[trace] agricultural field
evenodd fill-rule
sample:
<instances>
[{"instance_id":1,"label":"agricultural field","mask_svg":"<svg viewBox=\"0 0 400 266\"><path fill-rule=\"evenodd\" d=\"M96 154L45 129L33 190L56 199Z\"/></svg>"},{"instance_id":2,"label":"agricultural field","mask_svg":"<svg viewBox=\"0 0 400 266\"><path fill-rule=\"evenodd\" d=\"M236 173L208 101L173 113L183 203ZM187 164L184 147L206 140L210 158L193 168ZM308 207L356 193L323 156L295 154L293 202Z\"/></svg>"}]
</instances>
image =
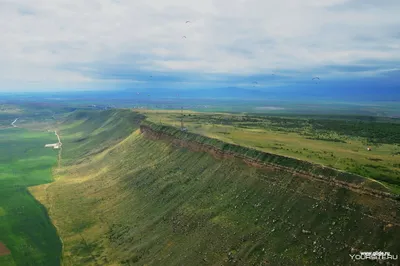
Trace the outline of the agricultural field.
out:
<instances>
[{"instance_id":1,"label":"agricultural field","mask_svg":"<svg viewBox=\"0 0 400 266\"><path fill-rule=\"evenodd\" d=\"M258 149L263 151L296 158L328 166L374 179L389 187L394 193L400 193L400 119L354 116L269 116L257 114L203 113L188 111L183 111L183 124L189 131L231 143ZM182 115L180 111L157 111L141 110L152 122L180 127ZM371 146L371 151L366 150Z\"/></svg>"},{"instance_id":2,"label":"agricultural field","mask_svg":"<svg viewBox=\"0 0 400 266\"><path fill-rule=\"evenodd\" d=\"M47 214L46 209L30 194L29 187L50 182L52 181L52 168L56 165L57 157L57 151L43 148L46 143L52 143L56 140L53 132L28 131L20 128L0 129L0 254L0 266L25 265L47 265L52 266L60 264L61 256L61 241Z\"/></svg>"},{"instance_id":3,"label":"agricultural field","mask_svg":"<svg viewBox=\"0 0 400 266\"><path fill-rule=\"evenodd\" d=\"M0 104L0 114L18 114L22 113L22 110L18 107L13 105L7 104Z\"/></svg>"}]
</instances>

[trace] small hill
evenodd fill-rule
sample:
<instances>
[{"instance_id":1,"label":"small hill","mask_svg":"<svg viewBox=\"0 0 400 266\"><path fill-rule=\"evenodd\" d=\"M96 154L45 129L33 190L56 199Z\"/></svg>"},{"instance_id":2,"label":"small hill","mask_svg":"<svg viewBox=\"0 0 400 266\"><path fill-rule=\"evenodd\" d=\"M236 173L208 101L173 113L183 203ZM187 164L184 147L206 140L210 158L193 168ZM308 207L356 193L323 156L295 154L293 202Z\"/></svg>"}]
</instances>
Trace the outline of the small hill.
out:
<instances>
[{"instance_id":1,"label":"small hill","mask_svg":"<svg viewBox=\"0 0 400 266\"><path fill-rule=\"evenodd\" d=\"M34 187L33 194L49 209L49 214L64 242L64 265L374 265L374 262L360 261L352 262L349 255L363 251L386 251L396 255L400 248L398 238L400 234L399 214L400 206L397 200L362 193L326 182L274 168L259 168L231 156L217 156L206 151L195 150L172 139L148 137L140 131L139 126L144 117L128 110L111 110L100 112L76 112L59 127L63 142L62 168L55 169L57 181L48 186Z\"/></svg>"}]
</instances>

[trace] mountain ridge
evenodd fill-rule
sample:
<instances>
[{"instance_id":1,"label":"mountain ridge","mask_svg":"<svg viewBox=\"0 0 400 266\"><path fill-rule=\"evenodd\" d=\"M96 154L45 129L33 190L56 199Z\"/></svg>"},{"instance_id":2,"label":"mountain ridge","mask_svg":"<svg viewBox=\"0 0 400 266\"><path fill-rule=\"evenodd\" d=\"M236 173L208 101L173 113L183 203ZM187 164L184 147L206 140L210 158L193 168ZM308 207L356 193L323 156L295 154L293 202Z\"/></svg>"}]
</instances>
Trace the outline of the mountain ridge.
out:
<instances>
[{"instance_id":1,"label":"mountain ridge","mask_svg":"<svg viewBox=\"0 0 400 266\"><path fill-rule=\"evenodd\" d=\"M400 226L384 219L385 214L398 215L399 203L362 194L343 188L282 172L251 167L237 158L225 158L217 159L205 152L194 152L173 142L147 139L139 130L139 125L134 124L115 139L107 140L109 134L139 117L132 111L109 110L77 116L60 126L63 148L68 163L55 170L56 181L47 187L35 187L32 192L49 210L49 214L65 244L64 265L208 265L212 264L269 265L369 265L362 262L351 261L349 254L355 254L361 250L383 250L395 253L399 246L396 236L400 231ZM119 123L103 123L121 112L125 118ZM93 133L93 121L97 127L105 125L107 134ZM95 143L102 143L102 150L96 147ZM78 152L81 145L86 152Z\"/></svg>"}]
</instances>

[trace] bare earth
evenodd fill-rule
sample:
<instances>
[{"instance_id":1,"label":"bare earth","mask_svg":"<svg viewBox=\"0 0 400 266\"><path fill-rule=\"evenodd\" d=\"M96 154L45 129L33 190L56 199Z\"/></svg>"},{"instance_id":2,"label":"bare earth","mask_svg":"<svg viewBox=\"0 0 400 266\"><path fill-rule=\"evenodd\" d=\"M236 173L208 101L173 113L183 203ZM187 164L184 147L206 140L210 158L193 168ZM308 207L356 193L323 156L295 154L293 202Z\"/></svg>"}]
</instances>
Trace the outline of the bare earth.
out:
<instances>
[{"instance_id":1,"label":"bare earth","mask_svg":"<svg viewBox=\"0 0 400 266\"><path fill-rule=\"evenodd\" d=\"M10 250L8 250L6 246L1 242L0 243L0 256L10 255L9 254L11 253Z\"/></svg>"}]
</instances>

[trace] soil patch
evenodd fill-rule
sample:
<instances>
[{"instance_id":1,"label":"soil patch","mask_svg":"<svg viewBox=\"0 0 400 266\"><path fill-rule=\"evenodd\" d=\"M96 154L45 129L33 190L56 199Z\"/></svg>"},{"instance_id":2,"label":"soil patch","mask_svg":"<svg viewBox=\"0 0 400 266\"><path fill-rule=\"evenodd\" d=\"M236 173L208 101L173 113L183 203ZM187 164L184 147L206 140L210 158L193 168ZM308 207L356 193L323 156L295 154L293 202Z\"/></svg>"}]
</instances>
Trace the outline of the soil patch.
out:
<instances>
[{"instance_id":1,"label":"soil patch","mask_svg":"<svg viewBox=\"0 0 400 266\"><path fill-rule=\"evenodd\" d=\"M10 255L9 254L11 253L9 249L1 242L0 243L0 256Z\"/></svg>"}]
</instances>

